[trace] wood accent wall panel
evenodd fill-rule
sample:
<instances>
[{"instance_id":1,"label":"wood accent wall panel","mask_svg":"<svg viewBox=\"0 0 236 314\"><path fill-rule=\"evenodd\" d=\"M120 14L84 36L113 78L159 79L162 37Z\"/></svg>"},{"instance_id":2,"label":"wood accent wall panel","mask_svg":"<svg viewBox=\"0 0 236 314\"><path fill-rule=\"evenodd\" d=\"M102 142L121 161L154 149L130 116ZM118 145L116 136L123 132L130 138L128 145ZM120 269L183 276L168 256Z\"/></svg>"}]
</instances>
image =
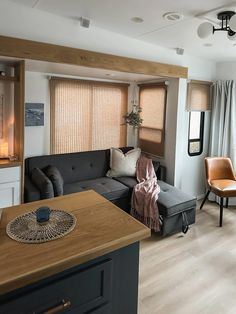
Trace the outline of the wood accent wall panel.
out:
<instances>
[{"instance_id":1,"label":"wood accent wall panel","mask_svg":"<svg viewBox=\"0 0 236 314\"><path fill-rule=\"evenodd\" d=\"M14 72L17 79L14 84L14 155L18 156L19 160L21 164L21 202L23 202L24 180L24 114L25 104L24 106L25 98L25 61L23 60L19 62L13 67L15 68Z\"/></svg>"},{"instance_id":2,"label":"wood accent wall panel","mask_svg":"<svg viewBox=\"0 0 236 314\"><path fill-rule=\"evenodd\" d=\"M188 74L188 68L180 66L155 62L124 57L101 53L68 47L51 44L4 36L0 36L0 55L4 56L38 60L58 63L62 63L88 67L98 68L117 71L150 75L159 76L179 78L187 78Z\"/></svg>"},{"instance_id":3,"label":"wood accent wall panel","mask_svg":"<svg viewBox=\"0 0 236 314\"><path fill-rule=\"evenodd\" d=\"M23 162L24 148L24 97L25 83L24 85L25 79L25 61L21 61L15 65L15 76L19 79L15 82L14 89L14 154L18 156L19 157L19 161Z\"/></svg>"}]
</instances>

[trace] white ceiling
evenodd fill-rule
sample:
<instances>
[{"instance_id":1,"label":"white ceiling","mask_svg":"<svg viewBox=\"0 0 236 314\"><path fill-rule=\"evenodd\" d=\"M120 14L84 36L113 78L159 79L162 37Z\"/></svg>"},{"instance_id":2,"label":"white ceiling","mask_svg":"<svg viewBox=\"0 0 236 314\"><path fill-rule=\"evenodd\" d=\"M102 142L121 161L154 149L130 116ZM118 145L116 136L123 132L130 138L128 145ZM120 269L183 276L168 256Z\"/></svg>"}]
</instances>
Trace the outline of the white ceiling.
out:
<instances>
[{"instance_id":1,"label":"white ceiling","mask_svg":"<svg viewBox=\"0 0 236 314\"><path fill-rule=\"evenodd\" d=\"M236 53L236 42L229 41L224 32L218 32L209 39L203 40L197 37L196 31L199 24L208 19L214 20L217 13L226 9L231 9L236 11L236 1L224 0L199 0L195 1L187 0L119 0L24 0L10 0L30 7L34 10L40 10L45 11L71 19L78 19L82 16L91 19L91 27L95 26L158 45L173 49L179 47L184 48L186 53L190 55L198 56L217 61L230 60L235 59ZM185 16L182 21L168 21L162 18L164 13L175 11L181 13ZM144 23L138 24L131 21L133 16L138 16L144 19Z\"/></svg>"}]
</instances>

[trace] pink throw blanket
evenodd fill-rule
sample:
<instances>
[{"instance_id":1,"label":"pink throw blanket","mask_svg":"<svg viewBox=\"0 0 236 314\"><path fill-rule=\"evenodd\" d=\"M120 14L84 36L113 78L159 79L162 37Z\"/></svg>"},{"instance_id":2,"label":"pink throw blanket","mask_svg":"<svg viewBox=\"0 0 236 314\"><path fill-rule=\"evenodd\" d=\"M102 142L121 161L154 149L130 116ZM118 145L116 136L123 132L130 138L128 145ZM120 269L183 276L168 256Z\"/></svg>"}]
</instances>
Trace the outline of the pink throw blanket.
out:
<instances>
[{"instance_id":1,"label":"pink throw blanket","mask_svg":"<svg viewBox=\"0 0 236 314\"><path fill-rule=\"evenodd\" d=\"M141 156L137 163L137 168L136 173L137 179L139 183L134 187L131 200L131 215L143 223L151 229L155 231L160 231L159 214L157 204L158 195L160 191L160 187L157 183L156 175L153 167L152 160L145 157Z\"/></svg>"}]
</instances>

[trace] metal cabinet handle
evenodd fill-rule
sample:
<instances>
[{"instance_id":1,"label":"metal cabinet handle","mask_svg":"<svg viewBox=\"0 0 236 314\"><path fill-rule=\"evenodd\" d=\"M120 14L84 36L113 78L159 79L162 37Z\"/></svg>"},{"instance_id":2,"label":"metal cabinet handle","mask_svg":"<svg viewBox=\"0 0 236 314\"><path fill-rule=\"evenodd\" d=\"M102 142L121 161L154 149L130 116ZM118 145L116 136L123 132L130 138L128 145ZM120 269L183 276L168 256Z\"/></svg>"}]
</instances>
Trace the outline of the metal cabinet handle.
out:
<instances>
[{"instance_id":1,"label":"metal cabinet handle","mask_svg":"<svg viewBox=\"0 0 236 314\"><path fill-rule=\"evenodd\" d=\"M53 314L60 313L60 312L65 310L69 308L70 308L71 304L70 300L66 301L63 299L60 304L59 304L54 307L48 309L41 313L42 314Z\"/></svg>"}]
</instances>

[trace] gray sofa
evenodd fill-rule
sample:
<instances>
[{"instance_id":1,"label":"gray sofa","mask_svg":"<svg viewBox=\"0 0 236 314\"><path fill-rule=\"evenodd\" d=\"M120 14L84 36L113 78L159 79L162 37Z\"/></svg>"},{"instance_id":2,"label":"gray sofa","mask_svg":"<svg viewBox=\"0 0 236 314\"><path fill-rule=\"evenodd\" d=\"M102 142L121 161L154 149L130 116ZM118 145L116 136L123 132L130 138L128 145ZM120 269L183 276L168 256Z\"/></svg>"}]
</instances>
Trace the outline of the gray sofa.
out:
<instances>
[{"instance_id":1,"label":"gray sofa","mask_svg":"<svg viewBox=\"0 0 236 314\"><path fill-rule=\"evenodd\" d=\"M32 170L36 168L45 169L49 166L54 166L59 170L64 182L63 183L64 194L69 194L90 189L94 190L127 212L130 212L130 201L133 188L137 182L135 177L128 177L110 178L105 176L109 168L110 154L110 150L100 150L96 151L83 152L63 154L49 155L30 157L25 160L24 202L30 202L42 199L40 191L33 182L31 176ZM158 205L161 221L162 219L162 234L164 235L179 231L186 226L195 222L195 217L196 199L186 194L165 182L165 167L161 166L159 162L153 162L161 190L158 201ZM127 152L131 147L122 148L123 152Z\"/></svg>"}]
</instances>

